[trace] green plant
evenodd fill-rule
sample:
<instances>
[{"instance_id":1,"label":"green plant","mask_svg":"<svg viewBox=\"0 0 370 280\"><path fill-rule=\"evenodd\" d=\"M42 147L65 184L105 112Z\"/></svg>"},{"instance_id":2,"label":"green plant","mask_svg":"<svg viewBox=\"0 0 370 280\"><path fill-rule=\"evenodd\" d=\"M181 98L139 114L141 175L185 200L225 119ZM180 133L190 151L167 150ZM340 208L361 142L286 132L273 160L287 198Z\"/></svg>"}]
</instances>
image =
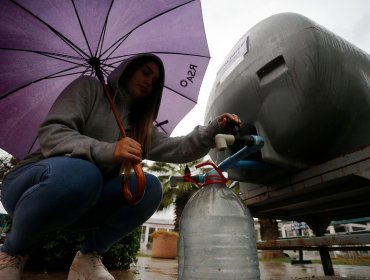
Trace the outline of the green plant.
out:
<instances>
[{"instance_id":1,"label":"green plant","mask_svg":"<svg viewBox=\"0 0 370 280\"><path fill-rule=\"evenodd\" d=\"M135 231L128 235L112 246L110 250L105 254L103 261L107 268L112 269L128 269L131 263L137 262L137 257L140 247L141 227L138 227Z\"/></svg>"},{"instance_id":2,"label":"green plant","mask_svg":"<svg viewBox=\"0 0 370 280\"><path fill-rule=\"evenodd\" d=\"M161 203L158 209L160 211L167 208L173 203L175 207L175 231L179 231L179 223L181 215L185 206L187 202L195 192L197 189L192 183L186 182L178 183L178 187L174 188L170 186L170 177L173 175L184 175L185 170L188 168L195 168L196 165L206 160L202 158L198 160L184 164L173 164L158 162L151 162L151 164L146 164L143 169L147 172L157 174L158 178L161 182L163 190L163 198ZM201 168L197 170L200 174L204 173L210 168Z\"/></svg>"},{"instance_id":3,"label":"green plant","mask_svg":"<svg viewBox=\"0 0 370 280\"><path fill-rule=\"evenodd\" d=\"M71 262L73 260L74 256L82 243L84 236L80 233L75 232L71 232L60 230L61 231L56 231L44 237L40 244L34 249L26 265L27 269L38 270L68 270Z\"/></svg>"},{"instance_id":4,"label":"green plant","mask_svg":"<svg viewBox=\"0 0 370 280\"><path fill-rule=\"evenodd\" d=\"M5 172L6 172L13 167L17 163L17 159L13 157L12 156L7 154L8 155L3 155L3 152L0 148L0 182Z\"/></svg>"},{"instance_id":5,"label":"green plant","mask_svg":"<svg viewBox=\"0 0 370 280\"><path fill-rule=\"evenodd\" d=\"M3 239L3 234L5 234L10 228L11 222L11 218L8 214L0 213L0 229L1 239Z\"/></svg>"},{"instance_id":6,"label":"green plant","mask_svg":"<svg viewBox=\"0 0 370 280\"><path fill-rule=\"evenodd\" d=\"M26 265L26 269L33 270L68 270L73 259L76 253L79 249L85 237L86 232L73 232L64 230L60 230L46 236L37 248L32 253ZM140 246L140 242L141 228L139 227L134 231L113 245L107 253L103 257L103 262L108 269L128 269L132 263L137 261L137 256Z\"/></svg>"}]
</instances>

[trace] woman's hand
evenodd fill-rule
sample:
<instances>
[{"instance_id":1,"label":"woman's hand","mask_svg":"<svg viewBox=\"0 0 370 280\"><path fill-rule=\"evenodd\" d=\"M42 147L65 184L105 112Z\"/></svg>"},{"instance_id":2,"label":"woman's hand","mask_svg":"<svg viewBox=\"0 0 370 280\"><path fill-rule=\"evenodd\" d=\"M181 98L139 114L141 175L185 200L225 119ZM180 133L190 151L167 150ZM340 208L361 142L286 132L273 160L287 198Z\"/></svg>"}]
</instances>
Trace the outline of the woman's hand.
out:
<instances>
[{"instance_id":1,"label":"woman's hand","mask_svg":"<svg viewBox=\"0 0 370 280\"><path fill-rule=\"evenodd\" d=\"M228 124L229 121L232 121L240 125L241 123L240 117L235 114L228 113L224 113L218 117L217 118L218 123L221 128L225 128Z\"/></svg>"},{"instance_id":2,"label":"woman's hand","mask_svg":"<svg viewBox=\"0 0 370 280\"><path fill-rule=\"evenodd\" d=\"M117 162L121 162L124 160L128 160L133 162L134 163L138 163L142 161L142 151L141 144L139 143L135 140L129 137L124 137L116 143L114 154L114 157Z\"/></svg>"}]
</instances>

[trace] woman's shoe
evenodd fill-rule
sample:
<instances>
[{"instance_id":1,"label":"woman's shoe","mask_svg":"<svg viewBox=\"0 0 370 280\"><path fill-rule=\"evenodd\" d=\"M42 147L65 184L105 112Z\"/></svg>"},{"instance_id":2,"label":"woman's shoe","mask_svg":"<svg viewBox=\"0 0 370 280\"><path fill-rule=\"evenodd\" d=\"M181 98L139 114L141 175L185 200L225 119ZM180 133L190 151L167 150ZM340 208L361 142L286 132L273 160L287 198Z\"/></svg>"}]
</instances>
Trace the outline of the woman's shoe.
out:
<instances>
[{"instance_id":1,"label":"woman's shoe","mask_svg":"<svg viewBox=\"0 0 370 280\"><path fill-rule=\"evenodd\" d=\"M115 278L111 275L103 264L101 260L102 257L95 252L84 254L78 251L73 261L69 271L68 280L114 280Z\"/></svg>"},{"instance_id":2,"label":"woman's shoe","mask_svg":"<svg viewBox=\"0 0 370 280\"><path fill-rule=\"evenodd\" d=\"M0 252L0 279L9 280L19 280L21 279L21 275L23 271L24 265L28 257L27 256L23 256L11 255L4 252Z\"/></svg>"}]
</instances>

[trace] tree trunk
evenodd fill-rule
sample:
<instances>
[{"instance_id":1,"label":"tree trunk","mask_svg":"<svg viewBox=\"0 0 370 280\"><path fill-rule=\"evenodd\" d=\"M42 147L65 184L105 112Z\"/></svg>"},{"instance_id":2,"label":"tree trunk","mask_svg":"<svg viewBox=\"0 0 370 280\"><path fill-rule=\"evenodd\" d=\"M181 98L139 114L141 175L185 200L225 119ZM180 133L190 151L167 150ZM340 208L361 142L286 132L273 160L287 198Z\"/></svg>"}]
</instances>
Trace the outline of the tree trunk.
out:
<instances>
[{"instance_id":1,"label":"tree trunk","mask_svg":"<svg viewBox=\"0 0 370 280\"><path fill-rule=\"evenodd\" d=\"M194 193L194 191L190 191L186 193L184 193L180 196L176 196L175 201L175 222L174 227L175 225L174 231L179 232L180 230L180 219L183 211L188 201Z\"/></svg>"},{"instance_id":2,"label":"tree trunk","mask_svg":"<svg viewBox=\"0 0 370 280\"><path fill-rule=\"evenodd\" d=\"M261 236L261 239L266 241L267 240L277 240L279 237L279 233L278 224L276 220L270 219L259 219ZM262 258L265 259L269 259L280 258L284 257L284 254L282 250L262 250Z\"/></svg>"}]
</instances>

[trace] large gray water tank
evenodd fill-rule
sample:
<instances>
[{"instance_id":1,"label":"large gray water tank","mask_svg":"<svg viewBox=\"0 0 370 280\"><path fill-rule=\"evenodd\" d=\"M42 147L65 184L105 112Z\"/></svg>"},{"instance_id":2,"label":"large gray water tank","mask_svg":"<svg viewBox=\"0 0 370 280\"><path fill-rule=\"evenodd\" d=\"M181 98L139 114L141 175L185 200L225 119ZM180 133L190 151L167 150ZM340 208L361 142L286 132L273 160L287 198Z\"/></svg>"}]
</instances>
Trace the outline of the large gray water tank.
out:
<instances>
[{"instance_id":1,"label":"large gray water tank","mask_svg":"<svg viewBox=\"0 0 370 280\"><path fill-rule=\"evenodd\" d=\"M265 145L260 153L247 158L271 163L271 168L264 170L231 170L228 177L235 180L254 183L268 183L297 171L353 151L370 144L370 55L329 31L306 17L292 13L284 13L272 16L262 21L249 30L237 43L218 72L214 86L209 98L206 111L206 123L225 111L238 114L244 123L242 135L253 134L264 137ZM211 151L210 155L214 161L219 162L229 154Z\"/></svg>"}]
</instances>

